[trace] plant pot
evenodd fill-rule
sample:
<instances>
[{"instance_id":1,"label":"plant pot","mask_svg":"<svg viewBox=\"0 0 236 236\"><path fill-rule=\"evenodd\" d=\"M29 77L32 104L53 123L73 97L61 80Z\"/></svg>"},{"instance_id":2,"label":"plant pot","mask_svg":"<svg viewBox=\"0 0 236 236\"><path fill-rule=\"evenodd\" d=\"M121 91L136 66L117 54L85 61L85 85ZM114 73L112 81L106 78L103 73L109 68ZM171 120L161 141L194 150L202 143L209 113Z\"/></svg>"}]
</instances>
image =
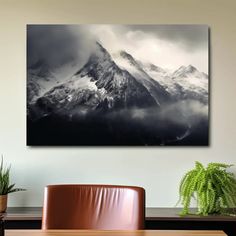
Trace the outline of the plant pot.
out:
<instances>
[{"instance_id":1,"label":"plant pot","mask_svg":"<svg viewBox=\"0 0 236 236\"><path fill-rule=\"evenodd\" d=\"M0 213L2 213L6 211L7 207L7 203L8 195L0 195Z\"/></svg>"}]
</instances>

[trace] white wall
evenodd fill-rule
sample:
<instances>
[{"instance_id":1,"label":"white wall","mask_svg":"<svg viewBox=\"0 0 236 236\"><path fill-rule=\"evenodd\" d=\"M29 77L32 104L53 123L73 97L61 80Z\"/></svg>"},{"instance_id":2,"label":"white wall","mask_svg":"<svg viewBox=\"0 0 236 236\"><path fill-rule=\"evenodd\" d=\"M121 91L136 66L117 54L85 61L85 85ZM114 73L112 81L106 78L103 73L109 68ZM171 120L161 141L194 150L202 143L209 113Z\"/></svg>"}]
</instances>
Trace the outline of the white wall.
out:
<instances>
[{"instance_id":1,"label":"white wall","mask_svg":"<svg viewBox=\"0 0 236 236\"><path fill-rule=\"evenodd\" d=\"M55 183L96 183L140 185L147 190L147 206L172 207L176 203L180 178L187 169L193 167L194 161L198 160L204 163L213 162L223 162L236 164L236 130L235 126L236 116L235 106L236 72L236 47L235 14L236 4L234 0L208 0L202 1L184 0L78 0L37 0L0 0L0 153L4 154L5 161L12 164L12 181L16 182L18 186L27 188L28 192L11 194L9 206L42 206L43 190L45 185ZM35 148L26 146L26 23L124 23L189 24L208 24L211 29L211 147L199 148L190 148L179 147L173 148L163 147L149 148L145 147L135 148L102 148L86 147Z\"/></svg>"}]
</instances>

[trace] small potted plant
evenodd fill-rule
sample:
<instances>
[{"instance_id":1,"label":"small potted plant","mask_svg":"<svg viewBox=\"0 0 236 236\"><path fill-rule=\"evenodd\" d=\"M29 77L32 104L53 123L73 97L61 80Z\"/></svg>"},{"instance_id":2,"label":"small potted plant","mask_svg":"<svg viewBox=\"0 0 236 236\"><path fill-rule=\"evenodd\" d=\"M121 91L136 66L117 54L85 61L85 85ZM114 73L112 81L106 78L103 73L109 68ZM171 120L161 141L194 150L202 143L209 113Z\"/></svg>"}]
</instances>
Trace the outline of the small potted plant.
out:
<instances>
[{"instance_id":1,"label":"small potted plant","mask_svg":"<svg viewBox=\"0 0 236 236\"><path fill-rule=\"evenodd\" d=\"M25 189L19 188L15 188L15 184L10 184L10 166L6 167L4 167L3 163L3 159L2 157L0 168L0 213L1 213L5 212L7 208L7 204L8 194L11 193L21 191L25 191Z\"/></svg>"},{"instance_id":2,"label":"small potted plant","mask_svg":"<svg viewBox=\"0 0 236 236\"><path fill-rule=\"evenodd\" d=\"M186 215L191 213L189 209L192 198L196 199L198 209L196 214L203 215L205 216L209 214L236 214L230 213L236 206L236 181L235 177L233 173L227 171L227 169L233 165L229 165L221 163L211 163L205 168L200 162L196 162L195 168L191 170L186 173L181 181L179 189L180 201L183 205L183 209L180 215Z\"/></svg>"}]
</instances>

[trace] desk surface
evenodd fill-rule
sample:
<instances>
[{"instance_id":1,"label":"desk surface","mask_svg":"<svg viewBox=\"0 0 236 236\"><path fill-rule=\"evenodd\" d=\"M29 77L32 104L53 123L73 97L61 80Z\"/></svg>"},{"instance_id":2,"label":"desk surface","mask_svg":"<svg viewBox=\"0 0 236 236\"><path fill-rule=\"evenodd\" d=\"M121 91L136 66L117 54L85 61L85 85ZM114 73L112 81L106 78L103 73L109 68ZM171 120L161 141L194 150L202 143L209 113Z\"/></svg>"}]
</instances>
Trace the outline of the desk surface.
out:
<instances>
[{"instance_id":1,"label":"desk surface","mask_svg":"<svg viewBox=\"0 0 236 236\"><path fill-rule=\"evenodd\" d=\"M226 234L221 231L176 231L154 230L134 231L101 231L79 230L50 230L46 231L36 230L6 230L5 235L6 236L226 236Z\"/></svg>"},{"instance_id":2,"label":"desk surface","mask_svg":"<svg viewBox=\"0 0 236 236\"><path fill-rule=\"evenodd\" d=\"M227 221L232 221L236 222L236 217L232 216L213 215L205 216L191 215L185 216L183 217L178 214L182 210L179 208L146 208L146 220L151 221L167 221L165 220L172 221L222 221L220 222ZM36 220L40 221L42 218L42 208L40 207L10 207L7 209L7 213L4 213L4 219L9 221L13 220L17 221L18 220L25 220L29 221L32 220Z\"/></svg>"}]
</instances>

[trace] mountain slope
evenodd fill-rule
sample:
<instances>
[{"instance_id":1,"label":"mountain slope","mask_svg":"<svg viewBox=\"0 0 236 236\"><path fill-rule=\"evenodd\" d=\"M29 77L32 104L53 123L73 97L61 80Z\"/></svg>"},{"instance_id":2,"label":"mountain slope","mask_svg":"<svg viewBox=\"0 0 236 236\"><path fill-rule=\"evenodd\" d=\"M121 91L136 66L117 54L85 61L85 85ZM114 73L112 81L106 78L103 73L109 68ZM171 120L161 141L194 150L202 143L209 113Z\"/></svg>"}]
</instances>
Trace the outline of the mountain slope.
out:
<instances>
[{"instance_id":1,"label":"mountain slope","mask_svg":"<svg viewBox=\"0 0 236 236\"><path fill-rule=\"evenodd\" d=\"M120 51L119 53L114 55L114 59L118 66L126 70L135 77L137 81L143 85L150 93L157 103L161 106L161 105L166 103L166 102L170 101L170 95L161 84L156 81L147 74L142 67L142 64L133 58L131 55L124 51Z\"/></svg>"},{"instance_id":2,"label":"mountain slope","mask_svg":"<svg viewBox=\"0 0 236 236\"><path fill-rule=\"evenodd\" d=\"M209 103L208 102L208 77L205 73L201 72L198 71L194 66L190 65L188 66L182 66L172 74L172 78L175 82L176 83L182 87L182 97L184 98L195 99L200 101L205 104Z\"/></svg>"},{"instance_id":3,"label":"mountain slope","mask_svg":"<svg viewBox=\"0 0 236 236\"><path fill-rule=\"evenodd\" d=\"M182 67L173 73L167 71L153 64L144 63L136 60L131 55L124 51L112 57L102 45L97 43L95 49L83 66L75 66L72 61L61 66L60 70L47 67L44 63L38 62L28 70L28 79L27 83L28 95L28 107L27 133L31 140L31 144L72 145L174 145L181 143L200 143L203 137L208 137L208 123L206 106L208 101L207 76L200 72L192 66ZM206 131L202 136L201 130Z\"/></svg>"},{"instance_id":4,"label":"mountain slope","mask_svg":"<svg viewBox=\"0 0 236 236\"><path fill-rule=\"evenodd\" d=\"M27 100L28 104L33 104L36 100L42 96L47 92L54 87L66 82L76 71L78 67L76 59L72 58L69 58L71 59L64 62L65 63L55 66L49 65L49 64L41 60L38 61L34 64L27 68Z\"/></svg>"},{"instance_id":5,"label":"mountain slope","mask_svg":"<svg viewBox=\"0 0 236 236\"><path fill-rule=\"evenodd\" d=\"M172 78L176 79L174 78L193 78L191 77L198 78L203 78L207 79L208 77L205 73L201 72L199 72L194 66L190 65L187 65L189 66L182 66L175 71L173 72L172 77Z\"/></svg>"},{"instance_id":6,"label":"mountain slope","mask_svg":"<svg viewBox=\"0 0 236 236\"><path fill-rule=\"evenodd\" d=\"M54 87L37 100L36 105L34 108L41 117L51 113L68 114L77 114L86 113L95 110L123 109L125 108L136 107L140 108L145 107L159 106L147 89L134 77L127 71L119 68L113 60L108 52L97 42L96 50L91 55L87 63L66 82Z\"/></svg>"},{"instance_id":7,"label":"mountain slope","mask_svg":"<svg viewBox=\"0 0 236 236\"><path fill-rule=\"evenodd\" d=\"M142 63L143 66L143 70L151 77L164 87L167 92L174 98L179 98L182 90L181 86L174 81L171 76L171 73L153 64L147 63Z\"/></svg>"},{"instance_id":8,"label":"mountain slope","mask_svg":"<svg viewBox=\"0 0 236 236\"><path fill-rule=\"evenodd\" d=\"M172 73L165 72L162 68L155 66L146 66L144 64L143 68L148 75L157 81L171 94L173 98L182 100L185 99L191 99L199 101L205 104L208 102L208 77L205 73L199 72L196 68L191 65L187 66L182 66L178 69Z\"/></svg>"}]
</instances>

